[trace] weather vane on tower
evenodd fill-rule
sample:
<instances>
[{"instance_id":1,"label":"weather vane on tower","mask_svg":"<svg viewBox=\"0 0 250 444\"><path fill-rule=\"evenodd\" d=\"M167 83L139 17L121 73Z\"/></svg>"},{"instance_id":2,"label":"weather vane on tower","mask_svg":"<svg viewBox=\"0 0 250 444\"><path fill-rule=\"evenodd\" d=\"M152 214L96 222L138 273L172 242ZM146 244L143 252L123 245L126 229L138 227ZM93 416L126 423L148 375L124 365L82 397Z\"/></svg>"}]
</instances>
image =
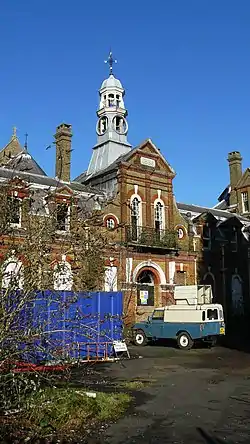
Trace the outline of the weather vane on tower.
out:
<instances>
[{"instance_id":1,"label":"weather vane on tower","mask_svg":"<svg viewBox=\"0 0 250 444\"><path fill-rule=\"evenodd\" d=\"M117 59L116 61L113 57L112 51L110 49L109 55L107 60L104 60L106 61L104 62L109 64L110 75L114 74L113 73L113 64L117 63Z\"/></svg>"}]
</instances>

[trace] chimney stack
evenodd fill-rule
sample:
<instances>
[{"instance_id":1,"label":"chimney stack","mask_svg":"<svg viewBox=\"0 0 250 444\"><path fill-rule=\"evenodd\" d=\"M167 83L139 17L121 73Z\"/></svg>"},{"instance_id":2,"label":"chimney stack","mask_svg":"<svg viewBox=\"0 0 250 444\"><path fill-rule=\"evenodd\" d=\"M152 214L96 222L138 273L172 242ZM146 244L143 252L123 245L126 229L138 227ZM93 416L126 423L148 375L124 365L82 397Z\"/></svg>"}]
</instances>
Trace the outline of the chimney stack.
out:
<instances>
[{"instance_id":1,"label":"chimney stack","mask_svg":"<svg viewBox=\"0 0 250 444\"><path fill-rule=\"evenodd\" d=\"M66 182L70 182L71 155L71 140L72 136L71 125L63 123L57 127L55 136L56 152L56 163L55 174L58 179Z\"/></svg>"},{"instance_id":2,"label":"chimney stack","mask_svg":"<svg viewBox=\"0 0 250 444\"><path fill-rule=\"evenodd\" d=\"M228 154L228 158L230 174L230 185L231 189L230 200L230 205L237 204L237 194L235 189L237 184L242 176L242 159L241 155L239 151L233 151Z\"/></svg>"}]
</instances>

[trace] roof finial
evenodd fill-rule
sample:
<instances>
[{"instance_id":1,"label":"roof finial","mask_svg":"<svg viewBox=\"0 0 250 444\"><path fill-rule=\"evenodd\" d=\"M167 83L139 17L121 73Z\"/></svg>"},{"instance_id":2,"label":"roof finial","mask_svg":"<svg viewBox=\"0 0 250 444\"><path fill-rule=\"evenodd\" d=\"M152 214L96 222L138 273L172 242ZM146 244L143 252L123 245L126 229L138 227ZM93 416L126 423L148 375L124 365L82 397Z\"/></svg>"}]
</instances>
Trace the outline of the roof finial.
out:
<instances>
[{"instance_id":1,"label":"roof finial","mask_svg":"<svg viewBox=\"0 0 250 444\"><path fill-rule=\"evenodd\" d=\"M14 125L13 129L12 140L18 139L17 138L17 129Z\"/></svg>"},{"instance_id":2,"label":"roof finial","mask_svg":"<svg viewBox=\"0 0 250 444\"><path fill-rule=\"evenodd\" d=\"M24 147L27 152L28 148L28 134L26 131L25 136L25 142Z\"/></svg>"},{"instance_id":3,"label":"roof finial","mask_svg":"<svg viewBox=\"0 0 250 444\"><path fill-rule=\"evenodd\" d=\"M117 59L116 61L113 57L112 51L110 50L108 58L105 62L106 63L110 64L109 65L110 75L114 74L113 73L113 64L118 62L117 61Z\"/></svg>"}]
</instances>

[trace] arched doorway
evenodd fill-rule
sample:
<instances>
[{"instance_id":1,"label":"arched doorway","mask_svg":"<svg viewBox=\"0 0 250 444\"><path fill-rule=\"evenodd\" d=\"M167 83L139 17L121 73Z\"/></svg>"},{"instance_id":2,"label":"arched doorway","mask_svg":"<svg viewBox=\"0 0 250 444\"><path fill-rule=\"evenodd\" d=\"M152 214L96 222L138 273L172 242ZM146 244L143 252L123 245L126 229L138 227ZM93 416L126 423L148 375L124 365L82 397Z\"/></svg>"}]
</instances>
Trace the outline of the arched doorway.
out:
<instances>
[{"instance_id":1,"label":"arched doorway","mask_svg":"<svg viewBox=\"0 0 250 444\"><path fill-rule=\"evenodd\" d=\"M155 275L152 270L148 269L142 269L137 276L136 282L137 284L137 305L140 306L154 306L155 302L155 287L156 279Z\"/></svg>"},{"instance_id":2,"label":"arched doorway","mask_svg":"<svg viewBox=\"0 0 250 444\"><path fill-rule=\"evenodd\" d=\"M210 285L212 289L213 299L213 301L216 301L216 294L215 279L213 273L209 272L207 272L204 276L202 282L203 285Z\"/></svg>"}]
</instances>

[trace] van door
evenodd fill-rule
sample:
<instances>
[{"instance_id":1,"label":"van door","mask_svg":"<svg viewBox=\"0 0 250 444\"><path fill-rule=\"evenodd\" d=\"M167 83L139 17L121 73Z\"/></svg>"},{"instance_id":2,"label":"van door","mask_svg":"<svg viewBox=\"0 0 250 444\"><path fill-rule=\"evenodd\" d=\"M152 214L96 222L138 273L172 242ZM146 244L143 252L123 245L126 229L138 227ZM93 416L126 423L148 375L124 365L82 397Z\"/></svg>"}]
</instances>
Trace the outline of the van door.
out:
<instances>
[{"instance_id":1,"label":"van door","mask_svg":"<svg viewBox=\"0 0 250 444\"><path fill-rule=\"evenodd\" d=\"M209 336L218 335L220 326L218 309L216 307L206 308L206 319L202 333L203 333L202 336Z\"/></svg>"},{"instance_id":2,"label":"van door","mask_svg":"<svg viewBox=\"0 0 250 444\"><path fill-rule=\"evenodd\" d=\"M151 323L152 323L151 326L152 337L156 338L157 339L163 338L163 334L164 318L164 309L160 310L155 310L153 313Z\"/></svg>"}]
</instances>

